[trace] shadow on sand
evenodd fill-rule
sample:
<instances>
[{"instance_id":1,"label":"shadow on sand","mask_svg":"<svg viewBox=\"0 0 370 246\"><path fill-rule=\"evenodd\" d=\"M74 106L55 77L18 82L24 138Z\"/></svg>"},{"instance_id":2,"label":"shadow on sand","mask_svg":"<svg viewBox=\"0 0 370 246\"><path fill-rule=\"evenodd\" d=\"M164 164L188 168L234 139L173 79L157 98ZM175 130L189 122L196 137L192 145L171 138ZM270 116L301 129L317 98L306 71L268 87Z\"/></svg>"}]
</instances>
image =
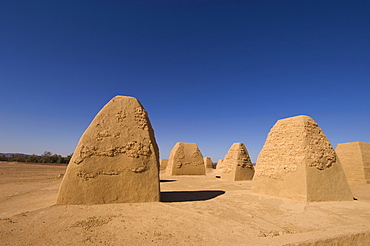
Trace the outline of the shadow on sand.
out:
<instances>
[{"instance_id":1,"label":"shadow on sand","mask_svg":"<svg viewBox=\"0 0 370 246\"><path fill-rule=\"evenodd\" d=\"M225 191L217 190L205 190L201 191L169 191L161 192L161 202L177 202L196 201L202 201L212 199L216 197L225 193Z\"/></svg>"},{"instance_id":2,"label":"shadow on sand","mask_svg":"<svg viewBox=\"0 0 370 246\"><path fill-rule=\"evenodd\" d=\"M173 182L178 180L162 180L161 178L160 182Z\"/></svg>"}]
</instances>

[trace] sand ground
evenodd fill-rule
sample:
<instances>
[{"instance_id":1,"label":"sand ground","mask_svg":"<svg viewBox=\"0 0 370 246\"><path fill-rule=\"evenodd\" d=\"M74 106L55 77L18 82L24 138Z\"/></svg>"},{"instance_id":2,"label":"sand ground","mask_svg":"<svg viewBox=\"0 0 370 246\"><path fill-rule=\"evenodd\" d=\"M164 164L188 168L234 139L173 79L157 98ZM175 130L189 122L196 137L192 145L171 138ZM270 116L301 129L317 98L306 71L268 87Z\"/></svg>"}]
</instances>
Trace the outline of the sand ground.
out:
<instances>
[{"instance_id":1,"label":"sand ground","mask_svg":"<svg viewBox=\"0 0 370 246\"><path fill-rule=\"evenodd\" d=\"M286 199L254 194L250 192L251 181L242 181L234 182L217 179L213 170L209 169L206 176L166 176L162 171L161 176L162 202L152 203L109 204L101 205L54 205L61 180L60 175L65 172L66 165L46 165L0 162L0 245L370 245L370 185L362 185L352 186L353 194L358 200L347 202L323 202L307 203Z\"/></svg>"}]
</instances>

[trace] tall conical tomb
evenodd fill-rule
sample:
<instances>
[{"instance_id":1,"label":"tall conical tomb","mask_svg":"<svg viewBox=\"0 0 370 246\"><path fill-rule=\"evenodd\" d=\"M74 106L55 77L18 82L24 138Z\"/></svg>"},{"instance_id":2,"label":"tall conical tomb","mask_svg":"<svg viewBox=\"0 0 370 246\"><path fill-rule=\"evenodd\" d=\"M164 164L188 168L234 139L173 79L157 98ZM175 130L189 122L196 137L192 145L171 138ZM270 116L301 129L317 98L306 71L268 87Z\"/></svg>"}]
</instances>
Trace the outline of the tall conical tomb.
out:
<instances>
[{"instance_id":1,"label":"tall conical tomb","mask_svg":"<svg viewBox=\"0 0 370 246\"><path fill-rule=\"evenodd\" d=\"M213 168L213 163L211 158L209 157L204 157L203 160L204 160L204 164L206 168Z\"/></svg>"},{"instance_id":2,"label":"tall conical tomb","mask_svg":"<svg viewBox=\"0 0 370 246\"><path fill-rule=\"evenodd\" d=\"M188 143L178 142L173 148L170 153L170 156L168 160L168 164L166 170L166 174L171 175L205 175L205 167L202 155L196 143Z\"/></svg>"},{"instance_id":3,"label":"tall conical tomb","mask_svg":"<svg viewBox=\"0 0 370 246\"><path fill-rule=\"evenodd\" d=\"M353 200L352 195L341 165L332 146L316 122L312 118L303 115L279 120L270 131L263 147L258 157L255 169L255 175L252 184L252 192L263 194L284 197L304 201L338 201Z\"/></svg>"},{"instance_id":4,"label":"tall conical tomb","mask_svg":"<svg viewBox=\"0 0 370 246\"><path fill-rule=\"evenodd\" d=\"M80 139L68 166L61 185L57 199L57 204L92 204L138 202L150 202L159 201L159 153L153 130L146 112L140 103L136 98L125 96L116 96L107 103L95 117Z\"/></svg>"},{"instance_id":5,"label":"tall conical tomb","mask_svg":"<svg viewBox=\"0 0 370 246\"><path fill-rule=\"evenodd\" d=\"M342 165L347 178L349 184L370 184L370 143L360 142L350 142L348 143L342 143L337 145L336 152L339 158Z\"/></svg>"},{"instance_id":6,"label":"tall conical tomb","mask_svg":"<svg viewBox=\"0 0 370 246\"><path fill-rule=\"evenodd\" d=\"M160 170L166 170L168 162L168 159L162 159L160 162Z\"/></svg>"},{"instance_id":7,"label":"tall conical tomb","mask_svg":"<svg viewBox=\"0 0 370 246\"><path fill-rule=\"evenodd\" d=\"M243 143L234 143L230 148L223 160L223 166L221 174L221 179L232 181L252 180L255 171L247 150Z\"/></svg>"},{"instance_id":8,"label":"tall conical tomb","mask_svg":"<svg viewBox=\"0 0 370 246\"><path fill-rule=\"evenodd\" d=\"M220 170L224 167L222 161L223 163L223 159L219 159L216 165L216 169L219 170Z\"/></svg>"}]
</instances>

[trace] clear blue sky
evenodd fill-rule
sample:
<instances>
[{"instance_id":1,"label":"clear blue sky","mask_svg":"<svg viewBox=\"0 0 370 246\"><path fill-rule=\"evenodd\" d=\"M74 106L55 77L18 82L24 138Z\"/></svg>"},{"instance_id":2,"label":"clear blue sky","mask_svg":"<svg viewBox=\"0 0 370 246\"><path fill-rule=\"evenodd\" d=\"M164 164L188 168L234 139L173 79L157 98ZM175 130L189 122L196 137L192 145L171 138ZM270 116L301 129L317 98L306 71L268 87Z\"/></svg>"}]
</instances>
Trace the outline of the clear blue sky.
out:
<instances>
[{"instance_id":1,"label":"clear blue sky","mask_svg":"<svg viewBox=\"0 0 370 246\"><path fill-rule=\"evenodd\" d=\"M370 142L370 1L329 0L325 1L282 1L158 0L121 0L0 0L0 152L16 152L41 154L45 151L65 155L72 153L80 137L98 111L115 95L130 95L139 99L149 114L161 153L161 158L168 158L169 152L176 142L196 142L204 156L210 156L215 162L226 154L233 142L244 142L254 163L270 129L278 119L305 113L316 120L335 148L338 143L357 141Z\"/></svg>"}]
</instances>

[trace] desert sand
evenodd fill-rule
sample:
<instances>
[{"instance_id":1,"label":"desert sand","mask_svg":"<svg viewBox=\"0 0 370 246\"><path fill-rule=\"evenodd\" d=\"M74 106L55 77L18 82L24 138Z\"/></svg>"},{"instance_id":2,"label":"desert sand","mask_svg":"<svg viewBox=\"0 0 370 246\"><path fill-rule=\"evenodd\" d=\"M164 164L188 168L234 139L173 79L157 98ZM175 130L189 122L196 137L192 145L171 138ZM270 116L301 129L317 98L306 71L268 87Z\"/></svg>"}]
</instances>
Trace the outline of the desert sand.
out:
<instances>
[{"instance_id":1,"label":"desert sand","mask_svg":"<svg viewBox=\"0 0 370 246\"><path fill-rule=\"evenodd\" d=\"M162 170L161 175L161 202L103 204L99 205L55 205L62 175L66 169L65 165L47 165L0 162L0 245L328 245L368 245L370 241L370 184L351 185L352 193L358 200L335 202L301 202L289 199L251 193L251 181L227 181L215 178L214 171L209 169L206 176L167 176Z\"/></svg>"}]
</instances>

